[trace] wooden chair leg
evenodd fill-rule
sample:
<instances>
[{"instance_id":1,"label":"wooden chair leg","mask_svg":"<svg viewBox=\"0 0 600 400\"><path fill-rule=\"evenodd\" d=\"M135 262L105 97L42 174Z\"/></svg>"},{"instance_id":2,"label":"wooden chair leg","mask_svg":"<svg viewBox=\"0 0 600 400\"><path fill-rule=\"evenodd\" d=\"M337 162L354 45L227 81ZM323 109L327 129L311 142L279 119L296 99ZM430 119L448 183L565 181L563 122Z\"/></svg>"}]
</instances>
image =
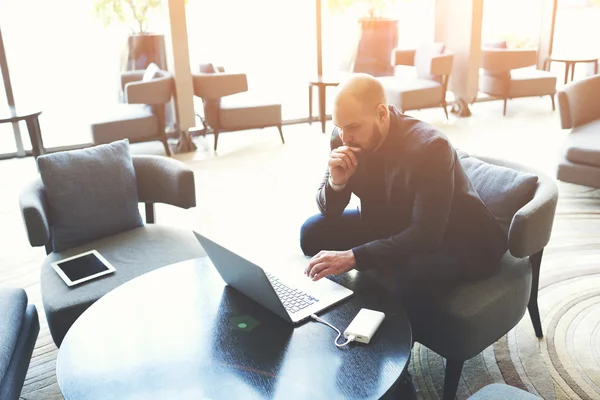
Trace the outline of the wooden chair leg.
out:
<instances>
[{"instance_id":1,"label":"wooden chair leg","mask_svg":"<svg viewBox=\"0 0 600 400\"><path fill-rule=\"evenodd\" d=\"M506 116L507 106L507 100L509 99L505 98L504 101L503 112L503 116Z\"/></svg>"},{"instance_id":2,"label":"wooden chair leg","mask_svg":"<svg viewBox=\"0 0 600 400\"><path fill-rule=\"evenodd\" d=\"M214 150L216 153L218 142L219 131L215 130L214 131Z\"/></svg>"},{"instance_id":3,"label":"wooden chair leg","mask_svg":"<svg viewBox=\"0 0 600 400\"><path fill-rule=\"evenodd\" d=\"M555 111L555 98L553 94L551 94L550 97L551 97L552 105L552 110Z\"/></svg>"},{"instance_id":4,"label":"wooden chair leg","mask_svg":"<svg viewBox=\"0 0 600 400\"><path fill-rule=\"evenodd\" d=\"M532 281L530 297L528 305L528 309L535 333L538 338L543 338L543 333L538 304L539 279L543 249L537 253L529 257L532 268Z\"/></svg>"},{"instance_id":5,"label":"wooden chair leg","mask_svg":"<svg viewBox=\"0 0 600 400\"><path fill-rule=\"evenodd\" d=\"M447 107L447 103L445 102L444 101L441 105L445 113L446 119L449 120L449 117Z\"/></svg>"},{"instance_id":6,"label":"wooden chair leg","mask_svg":"<svg viewBox=\"0 0 600 400\"><path fill-rule=\"evenodd\" d=\"M285 143L284 137L282 131L282 126L280 125L277 126L278 128L282 143L285 144Z\"/></svg>"},{"instance_id":7,"label":"wooden chair leg","mask_svg":"<svg viewBox=\"0 0 600 400\"><path fill-rule=\"evenodd\" d=\"M172 153L166 137L167 136L163 137L161 141L163 144L165 151L166 155L169 157L173 156L172 155Z\"/></svg>"},{"instance_id":8,"label":"wooden chair leg","mask_svg":"<svg viewBox=\"0 0 600 400\"><path fill-rule=\"evenodd\" d=\"M442 400L454 400L456 397L457 390L461 375L463 367L464 361L455 360L447 359L446 362L444 384L444 389L443 396Z\"/></svg>"}]
</instances>

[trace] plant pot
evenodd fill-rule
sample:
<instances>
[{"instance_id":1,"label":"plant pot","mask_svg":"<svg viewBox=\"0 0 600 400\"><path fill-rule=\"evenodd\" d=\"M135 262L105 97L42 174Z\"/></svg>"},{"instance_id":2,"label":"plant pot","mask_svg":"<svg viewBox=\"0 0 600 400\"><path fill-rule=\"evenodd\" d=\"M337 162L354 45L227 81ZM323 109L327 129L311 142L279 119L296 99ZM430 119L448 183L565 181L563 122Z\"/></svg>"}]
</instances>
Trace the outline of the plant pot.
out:
<instances>
[{"instance_id":1,"label":"plant pot","mask_svg":"<svg viewBox=\"0 0 600 400\"><path fill-rule=\"evenodd\" d=\"M160 69L167 70L167 62L164 35L158 34L143 33L139 34L133 34L128 37L123 68L123 70L145 70L149 64L154 62Z\"/></svg>"},{"instance_id":2,"label":"plant pot","mask_svg":"<svg viewBox=\"0 0 600 400\"><path fill-rule=\"evenodd\" d=\"M367 73L376 76L389 76L394 74L394 67L391 63L391 59L392 51L397 48L398 40L398 20L385 18L363 18L359 20L360 30L360 37L356 53L353 62L353 72L358 73Z\"/></svg>"}]
</instances>

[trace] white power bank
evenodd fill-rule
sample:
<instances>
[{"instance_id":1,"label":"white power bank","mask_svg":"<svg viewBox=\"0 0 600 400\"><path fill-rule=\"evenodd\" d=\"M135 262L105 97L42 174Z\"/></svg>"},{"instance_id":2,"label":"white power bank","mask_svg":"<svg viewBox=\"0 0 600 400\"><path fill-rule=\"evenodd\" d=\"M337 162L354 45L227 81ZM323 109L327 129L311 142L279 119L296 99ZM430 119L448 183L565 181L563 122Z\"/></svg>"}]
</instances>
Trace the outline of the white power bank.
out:
<instances>
[{"instance_id":1,"label":"white power bank","mask_svg":"<svg viewBox=\"0 0 600 400\"><path fill-rule=\"evenodd\" d=\"M344 332L344 337L347 338L351 335L355 336L355 341L368 344L383 321L386 315L382 312L362 308Z\"/></svg>"}]
</instances>

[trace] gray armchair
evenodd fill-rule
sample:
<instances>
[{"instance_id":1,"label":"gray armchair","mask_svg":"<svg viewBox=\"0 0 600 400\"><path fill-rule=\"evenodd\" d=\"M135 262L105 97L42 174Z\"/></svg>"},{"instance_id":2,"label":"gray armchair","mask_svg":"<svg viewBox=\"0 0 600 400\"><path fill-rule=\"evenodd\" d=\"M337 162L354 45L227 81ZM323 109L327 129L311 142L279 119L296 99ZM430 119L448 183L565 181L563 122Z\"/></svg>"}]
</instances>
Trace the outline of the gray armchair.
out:
<instances>
[{"instance_id":1,"label":"gray armchair","mask_svg":"<svg viewBox=\"0 0 600 400\"><path fill-rule=\"evenodd\" d=\"M36 306L28 303L27 293L23 289L11 288L2 288L0 294L0 400L18 400L20 396L40 328Z\"/></svg>"},{"instance_id":2,"label":"gray armchair","mask_svg":"<svg viewBox=\"0 0 600 400\"><path fill-rule=\"evenodd\" d=\"M415 66L417 74L417 79L405 80L396 76L378 78L383 85L386 91L388 103L397 107L401 112L442 106L447 119L448 117L446 98L448 81L452 70L454 57L452 53L446 50L443 43L433 43L420 46L418 49L396 49L392 55L392 66Z\"/></svg>"},{"instance_id":3,"label":"gray armchair","mask_svg":"<svg viewBox=\"0 0 600 400\"><path fill-rule=\"evenodd\" d=\"M550 238L559 191L554 181L540 172L515 163L484 157L475 157L483 162L537 175L538 179L531 199L520 207L510 221L508 229L508 243L509 249L500 262L498 272L488 278L466 282L434 301L427 299L405 299L404 305L410 318L414 340L434 351L446 359L443 400L455 400L456 393L464 362L472 358L494 343L514 327L528 309L537 338L543 335L537 300L539 278L543 251ZM492 196L492 192L474 179L477 170L465 170L475 188L485 202L485 195ZM392 281L383 274L376 272L372 276L390 290Z\"/></svg>"},{"instance_id":4,"label":"gray armchair","mask_svg":"<svg viewBox=\"0 0 600 400\"><path fill-rule=\"evenodd\" d=\"M166 155L171 155L165 131L166 125L166 109L174 94L174 79L171 73L164 71L158 71L155 77L144 82L143 77L146 70L125 71L121 75L121 82L124 104L118 104L114 107L109 108L92 123L91 130L94 145L110 143L114 141L127 138L131 143L155 141L159 141L163 144Z\"/></svg>"},{"instance_id":5,"label":"gray armchair","mask_svg":"<svg viewBox=\"0 0 600 400\"><path fill-rule=\"evenodd\" d=\"M281 104L257 99L252 93L248 92L248 83L246 74L240 73L226 73L223 68L214 68L208 69L200 67L202 72L193 75L193 85L194 95L202 99L206 122L212 128L214 135L214 150L217 150L219 133L227 131L236 131L277 126L282 143L286 143L282 131L282 123Z\"/></svg>"},{"instance_id":6,"label":"gray armchair","mask_svg":"<svg viewBox=\"0 0 600 400\"><path fill-rule=\"evenodd\" d=\"M557 178L562 181L593 187L600 188L600 104L597 99L600 93L600 75L596 75L569 84L558 92L559 108L562 128L571 130L566 140L564 152L558 166Z\"/></svg>"},{"instance_id":7,"label":"gray armchair","mask_svg":"<svg viewBox=\"0 0 600 400\"><path fill-rule=\"evenodd\" d=\"M145 273L170 264L189 259L200 257L205 255L192 232L155 224L154 203L163 203L186 209L196 206L194 177L193 172L186 166L177 160L159 156L132 156L135 171L139 203L145 203L146 224L140 227L94 241L59 252L54 252L52 247L51 232L52 221L43 183L39 179L25 188L20 197L20 205L30 244L34 246L45 246L48 255L43 263L41 271L41 287L43 304L49 327L55 344L59 347L68 330L78 317L92 304L109 291L130 280ZM117 272L84 284L68 288L51 266L51 263L92 249L95 249L117 268Z\"/></svg>"},{"instance_id":8,"label":"gray armchair","mask_svg":"<svg viewBox=\"0 0 600 400\"><path fill-rule=\"evenodd\" d=\"M539 96L550 96L552 103L552 109L555 110L555 103L554 96L556 92L557 77L553 73L528 67L536 66L537 60L537 50L507 49L505 43L494 47L484 47L482 51L481 70L479 82L479 89L482 93L504 100L503 114L506 115L507 101L515 98Z\"/></svg>"}]
</instances>

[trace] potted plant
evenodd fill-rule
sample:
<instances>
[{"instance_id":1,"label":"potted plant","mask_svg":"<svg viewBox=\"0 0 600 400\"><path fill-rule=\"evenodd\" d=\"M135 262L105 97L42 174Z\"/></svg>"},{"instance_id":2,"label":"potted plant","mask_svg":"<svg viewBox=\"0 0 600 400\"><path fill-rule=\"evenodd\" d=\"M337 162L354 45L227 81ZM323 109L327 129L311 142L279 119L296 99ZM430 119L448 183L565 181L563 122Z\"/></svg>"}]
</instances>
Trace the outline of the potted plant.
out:
<instances>
[{"instance_id":1,"label":"potted plant","mask_svg":"<svg viewBox=\"0 0 600 400\"><path fill-rule=\"evenodd\" d=\"M152 12L159 9L162 4L162 0L96 0L94 6L94 10L97 16L101 18L106 26L118 23L128 26L131 30L127 43L126 54L124 61L123 69L128 70L136 70L145 69L150 63L154 62L162 69L166 69L166 53L165 48L164 35L152 33L148 31L148 22Z\"/></svg>"},{"instance_id":2,"label":"potted plant","mask_svg":"<svg viewBox=\"0 0 600 400\"><path fill-rule=\"evenodd\" d=\"M387 10L399 0L327 0L328 9L334 13L343 13L351 9L357 9L362 16L358 20L360 31L360 37L354 57L353 64L353 72L361 72L368 73L374 76L386 76L394 74L394 68L390 62L392 51L398 46L398 19L386 17Z\"/></svg>"}]
</instances>

